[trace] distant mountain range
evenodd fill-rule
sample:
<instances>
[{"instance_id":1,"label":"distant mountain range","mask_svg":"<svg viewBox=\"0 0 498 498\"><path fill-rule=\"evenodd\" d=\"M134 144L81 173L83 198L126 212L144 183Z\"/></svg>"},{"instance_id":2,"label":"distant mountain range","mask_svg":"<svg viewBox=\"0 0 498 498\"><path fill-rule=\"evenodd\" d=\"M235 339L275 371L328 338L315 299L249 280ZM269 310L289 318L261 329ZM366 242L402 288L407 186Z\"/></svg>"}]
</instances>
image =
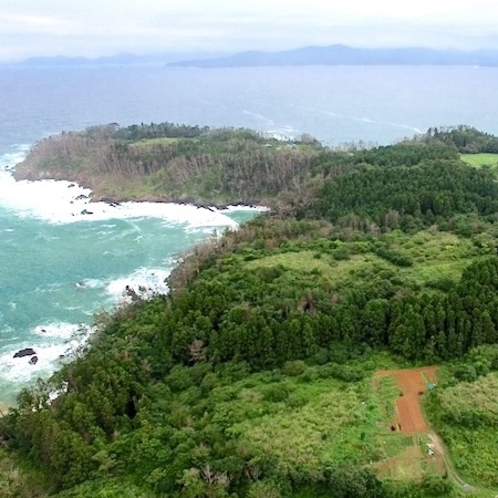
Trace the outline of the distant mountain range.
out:
<instances>
[{"instance_id":1,"label":"distant mountain range","mask_svg":"<svg viewBox=\"0 0 498 498\"><path fill-rule=\"evenodd\" d=\"M34 57L16 64L23 66L83 66L138 65L163 65L173 67L188 67L211 68L265 66L341 65L457 65L498 66L498 50L477 50L473 51L441 50L422 48L355 48L343 45L332 45L330 46L312 46L278 52L248 51L228 55L220 53L167 53L143 56L126 53L92 59L84 57Z\"/></svg>"},{"instance_id":2,"label":"distant mountain range","mask_svg":"<svg viewBox=\"0 0 498 498\"><path fill-rule=\"evenodd\" d=\"M30 66L68 66L91 65L103 65L126 64L133 64L140 63L142 57L126 53L93 59L83 57L69 57L61 55L53 57L36 57L30 58L15 65Z\"/></svg>"},{"instance_id":3,"label":"distant mountain range","mask_svg":"<svg viewBox=\"0 0 498 498\"><path fill-rule=\"evenodd\" d=\"M69 57L61 55L53 57L35 57L27 59L13 65L20 66L93 66L134 65L164 65L189 58L195 58L200 61L204 58L217 58L223 54L219 53L166 53L142 56L129 53L123 53L110 56L96 58L78 57Z\"/></svg>"},{"instance_id":4,"label":"distant mountain range","mask_svg":"<svg viewBox=\"0 0 498 498\"><path fill-rule=\"evenodd\" d=\"M479 50L475 51L441 50L422 48L411 48L375 49L355 48L342 45L331 45L322 47L312 46L290 50L275 52L252 51L237 53L233 55L199 60L190 60L173 62L167 65L177 67L186 67L190 66L205 68L264 66L281 66L292 65L296 66L309 65L463 65L498 66L498 50Z\"/></svg>"}]
</instances>

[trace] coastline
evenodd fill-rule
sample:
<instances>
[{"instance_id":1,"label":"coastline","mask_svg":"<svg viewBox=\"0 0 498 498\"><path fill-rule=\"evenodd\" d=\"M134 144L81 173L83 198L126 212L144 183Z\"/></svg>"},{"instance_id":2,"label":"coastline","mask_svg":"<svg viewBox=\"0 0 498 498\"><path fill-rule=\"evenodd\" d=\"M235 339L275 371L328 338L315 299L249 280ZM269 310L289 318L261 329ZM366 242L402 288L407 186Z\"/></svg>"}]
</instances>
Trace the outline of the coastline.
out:
<instances>
[{"instance_id":1,"label":"coastline","mask_svg":"<svg viewBox=\"0 0 498 498\"><path fill-rule=\"evenodd\" d=\"M163 197L146 196L139 198L117 197L102 196L96 195L92 193L90 203L102 202L111 205L118 205L127 202L146 202L162 204L168 204L187 205L202 209L222 211L236 207L261 210L265 211L272 208L261 205L269 202L262 203L257 200L237 200L226 202L208 201L198 200L189 197L185 198L179 198L173 197L169 198Z\"/></svg>"},{"instance_id":2,"label":"coastline","mask_svg":"<svg viewBox=\"0 0 498 498\"><path fill-rule=\"evenodd\" d=\"M189 229L195 229L199 227L215 228L225 226L236 228L237 223L226 216L227 212L235 210L245 210L257 212L267 211L271 208L263 206L255 200L235 200L228 202L211 202L190 197L186 197L128 196L126 192L119 196L104 196L101 191L92 189L87 186L89 182L77 182L73 179L64 179L57 175L50 179L49 174L37 175L29 175L29 179L23 179L27 175L15 175L16 168L2 172L3 192L0 192L0 201L5 205L25 215L43 219L52 223L70 223L85 220L123 219L149 217L164 219L169 222L186 223ZM47 199L47 202L41 203L36 199Z\"/></svg>"},{"instance_id":3,"label":"coastline","mask_svg":"<svg viewBox=\"0 0 498 498\"><path fill-rule=\"evenodd\" d=\"M101 222L107 220L132 220L136 218L156 218L164 221L164 227L180 225L185 232L204 234L219 234L226 228L234 230L238 228L239 219L246 219L268 209L248 203L238 207L232 203L214 205L198 202L193 199L170 200L162 199L102 199L89 189L69 180L45 178L26 180L18 180L13 176L13 167L0 170L0 204L20 218L35 218L51 224L71 224L75 222ZM40 340L30 326L34 334L25 345L16 346L5 352L2 361L2 376L6 371L9 375L6 394L0 398L0 412L5 412L15 406L13 386L18 383L23 388L25 374L30 378L36 376L48 377L58 365L57 361L67 348L64 337L58 329L53 331L54 336L61 337L46 345L36 342ZM138 267L131 272L120 273L100 280L78 279L77 293L92 292L95 287L112 303L119 303L126 285L139 286L159 292L167 292L163 289L170 263L164 263L167 267L157 266ZM40 361L23 372L21 362L11 365L12 357L16 350L25 346L36 346ZM43 337L52 337L51 328L65 320L59 319L37 323L37 329L44 328ZM233 211L248 211L248 215L237 213L231 217ZM70 325L80 325L79 321L70 321ZM135 243L139 245L141 236L137 236ZM91 228L81 227L86 230Z\"/></svg>"},{"instance_id":4,"label":"coastline","mask_svg":"<svg viewBox=\"0 0 498 498\"><path fill-rule=\"evenodd\" d=\"M22 165L22 162L9 169L9 171L16 182L23 181L33 182L44 181L69 182L68 187L72 186L89 191L87 194L89 203L104 203L114 207L124 203L141 203L172 204L188 206L193 206L200 209L205 209L213 211L221 211L237 207L266 211L270 210L274 207L271 199L244 199L236 198L224 201L209 199L201 199L188 196L167 196L147 195L139 196L117 195L109 195L99 192L99 187L94 182L79 178L65 177L59 174L34 174L31 172L20 173L18 166Z\"/></svg>"}]
</instances>

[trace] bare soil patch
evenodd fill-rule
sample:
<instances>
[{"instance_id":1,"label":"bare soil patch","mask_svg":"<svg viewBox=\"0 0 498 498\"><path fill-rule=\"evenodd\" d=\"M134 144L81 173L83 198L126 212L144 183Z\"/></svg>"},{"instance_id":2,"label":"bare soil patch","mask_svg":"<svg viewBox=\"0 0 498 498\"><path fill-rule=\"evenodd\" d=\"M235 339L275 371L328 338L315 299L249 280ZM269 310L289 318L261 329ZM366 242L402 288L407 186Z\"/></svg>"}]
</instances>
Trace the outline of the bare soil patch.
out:
<instances>
[{"instance_id":1,"label":"bare soil patch","mask_svg":"<svg viewBox=\"0 0 498 498\"><path fill-rule=\"evenodd\" d=\"M395 405L396 409L394 418L390 423L390 430L406 433L415 433L426 432L429 430L421 409L420 398L428 389L428 383L435 383L437 378L436 374L438 367L434 366L414 369L398 370L385 370L376 372L373 379L383 376L393 376L402 395L395 400Z\"/></svg>"}]
</instances>

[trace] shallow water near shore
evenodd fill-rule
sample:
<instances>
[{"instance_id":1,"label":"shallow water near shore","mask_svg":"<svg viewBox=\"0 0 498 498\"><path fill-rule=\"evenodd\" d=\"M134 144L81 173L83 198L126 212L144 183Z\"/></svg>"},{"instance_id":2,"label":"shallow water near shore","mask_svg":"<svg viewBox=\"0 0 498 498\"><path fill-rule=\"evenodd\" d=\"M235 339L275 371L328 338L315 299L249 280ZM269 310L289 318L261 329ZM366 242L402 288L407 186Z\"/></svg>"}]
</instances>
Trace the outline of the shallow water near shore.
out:
<instances>
[{"instance_id":1,"label":"shallow water near shore","mask_svg":"<svg viewBox=\"0 0 498 498\"><path fill-rule=\"evenodd\" d=\"M259 210L250 208L215 210L186 205L151 203L124 203L114 206L101 202L90 203L91 192L71 183L62 181L16 182L11 175L10 166L21 157L10 154L0 159L4 164L0 174L0 256L2 263L0 270L0 402L12 403L20 387L34 382L37 377L47 377L63 361L67 361L90 333L93 314L102 309L111 309L124 299L127 286L147 294L167 292L166 279L180 253L203 238L221 233L225 229L237 229L238 223L254 216ZM31 355L14 359L15 352L26 347L34 348L38 360L30 364Z\"/></svg>"}]
</instances>

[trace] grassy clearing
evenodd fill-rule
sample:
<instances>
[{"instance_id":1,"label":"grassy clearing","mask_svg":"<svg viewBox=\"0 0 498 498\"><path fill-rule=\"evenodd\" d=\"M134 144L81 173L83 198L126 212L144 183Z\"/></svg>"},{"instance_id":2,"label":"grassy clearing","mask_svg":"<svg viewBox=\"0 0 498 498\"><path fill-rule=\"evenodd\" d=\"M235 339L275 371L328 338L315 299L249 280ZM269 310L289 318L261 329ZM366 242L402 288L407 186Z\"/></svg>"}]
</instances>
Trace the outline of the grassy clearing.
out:
<instances>
[{"instance_id":1,"label":"grassy clearing","mask_svg":"<svg viewBox=\"0 0 498 498\"><path fill-rule=\"evenodd\" d=\"M388 428L389 423L393 417L395 408L394 403L395 399L400 395L400 390L396 384L395 378L389 375L385 375L373 379L373 388L377 397L377 401L382 417L382 429L386 431Z\"/></svg>"},{"instance_id":2,"label":"grassy clearing","mask_svg":"<svg viewBox=\"0 0 498 498\"><path fill-rule=\"evenodd\" d=\"M498 154L486 153L481 153L477 154L463 154L460 156L462 161L474 167L479 168L485 166L498 166Z\"/></svg>"},{"instance_id":3,"label":"grassy clearing","mask_svg":"<svg viewBox=\"0 0 498 498\"><path fill-rule=\"evenodd\" d=\"M281 265L290 270L304 273L319 272L322 277L332 282L335 282L350 278L354 273L370 267L372 263L383 264L382 259L372 254L364 255L356 255L345 261L338 261L334 259L329 255L322 255L315 251L304 250L297 252L289 252L281 253L261 258L247 263L247 267L252 269L266 267L273 267Z\"/></svg>"},{"instance_id":4,"label":"grassy clearing","mask_svg":"<svg viewBox=\"0 0 498 498\"><path fill-rule=\"evenodd\" d=\"M404 452L414 445L413 436L405 436L400 434L392 433L387 434L379 435L378 440L379 445L383 446L386 456L388 459L396 456Z\"/></svg>"},{"instance_id":5,"label":"grassy clearing","mask_svg":"<svg viewBox=\"0 0 498 498\"><path fill-rule=\"evenodd\" d=\"M494 373L481 377L473 383L464 382L439 390L435 395L435 399L431 401L431 413L449 449L452 460L457 470L466 481L477 485L498 489L498 475L496 471L496 464L498 460L498 433L496 429L498 417L498 406L496 398L496 394L498 387L498 373Z\"/></svg>"},{"instance_id":6,"label":"grassy clearing","mask_svg":"<svg viewBox=\"0 0 498 498\"><path fill-rule=\"evenodd\" d=\"M130 144L131 147L140 148L145 148L149 146L158 145L170 145L176 143L180 140L179 138L169 137L160 137L158 138L146 139ZM194 140L193 138L189 140ZM184 140L186 139L181 139Z\"/></svg>"},{"instance_id":7,"label":"grassy clearing","mask_svg":"<svg viewBox=\"0 0 498 498\"><path fill-rule=\"evenodd\" d=\"M428 455L428 444L430 440L426 434L407 434L391 431L391 422L397 418L395 406L395 401L402 394L393 375L379 375L372 378L372 388L381 417L378 426L377 446L383 452L383 458L375 463L379 476L397 481L407 481L418 482L425 477L431 476L435 477L444 475L445 467L442 454Z\"/></svg>"},{"instance_id":8,"label":"grassy clearing","mask_svg":"<svg viewBox=\"0 0 498 498\"><path fill-rule=\"evenodd\" d=\"M324 279L340 287L352 281L369 280L374 276L383 272L394 273L410 285L424 286L429 283L443 279L458 280L463 270L470 262L471 258L478 256L478 252L472 240L450 233L429 229L418 232L414 235L408 235L396 230L383 236L385 242L389 244L390 248L413 260L413 265L409 267L399 267L383 259L372 252L364 252L360 254L354 254L338 260L334 254L306 248L289 252L279 252L245 263L249 269L274 267L280 265L293 272L306 273L316 272ZM351 254L358 250L354 243L340 245L342 249L350 247Z\"/></svg>"},{"instance_id":9,"label":"grassy clearing","mask_svg":"<svg viewBox=\"0 0 498 498\"><path fill-rule=\"evenodd\" d=\"M365 464L383 457L376 444L377 423L379 414L371 392L369 379L355 383L347 383L327 377L314 379L311 383L307 378L318 374L317 369L308 369L305 377L285 378L280 381L265 385L258 382L254 387L232 386L238 393L233 400L217 403L215 421L230 413L231 423L226 433L238 439L240 447L253 454L278 459L289 472L312 473L325 466L342 462Z\"/></svg>"},{"instance_id":10,"label":"grassy clearing","mask_svg":"<svg viewBox=\"0 0 498 498\"><path fill-rule=\"evenodd\" d=\"M454 234L430 229L422 231L410 236L397 231L392 232L386 236L394 248L401 251L413 259L414 263L412 267L399 270L402 275L422 285L429 281L444 278L455 280L459 279L464 268L469 264L469 260L476 252L471 240L459 237Z\"/></svg>"},{"instance_id":11,"label":"grassy clearing","mask_svg":"<svg viewBox=\"0 0 498 498\"><path fill-rule=\"evenodd\" d=\"M379 465L379 472L382 477L392 479L398 481L419 481L425 476L441 476L441 468L438 460L427 455L427 447L423 440L416 437L405 437L397 435L393 435L380 440L379 443L384 445L389 456L386 460Z\"/></svg>"}]
</instances>

